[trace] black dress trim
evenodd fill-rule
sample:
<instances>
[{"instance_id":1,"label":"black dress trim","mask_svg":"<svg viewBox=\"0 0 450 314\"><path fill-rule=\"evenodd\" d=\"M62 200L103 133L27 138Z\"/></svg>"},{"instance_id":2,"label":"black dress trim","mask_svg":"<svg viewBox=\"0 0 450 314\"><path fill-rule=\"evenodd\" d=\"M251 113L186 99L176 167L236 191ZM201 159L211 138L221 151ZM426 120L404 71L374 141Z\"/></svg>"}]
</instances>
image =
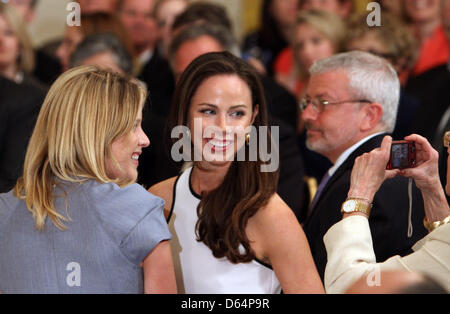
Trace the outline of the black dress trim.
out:
<instances>
[{"instance_id":1,"label":"black dress trim","mask_svg":"<svg viewBox=\"0 0 450 314\"><path fill-rule=\"evenodd\" d=\"M182 174L180 174L177 178L175 182L174 181L173 192L173 196L172 203L169 215L167 220L167 224L169 222L171 217L172 217L173 212L176 198L176 189L178 181L180 178Z\"/></svg>"},{"instance_id":2,"label":"black dress trim","mask_svg":"<svg viewBox=\"0 0 450 314\"><path fill-rule=\"evenodd\" d=\"M189 188L192 195L196 198L200 200L201 200L201 195L197 194L192 187L191 181L192 171L193 173L193 169L192 167L189 177Z\"/></svg>"},{"instance_id":3,"label":"black dress trim","mask_svg":"<svg viewBox=\"0 0 450 314\"><path fill-rule=\"evenodd\" d=\"M272 270L273 270L272 266L266 263L255 257L254 259L255 261L263 266L264 266Z\"/></svg>"}]
</instances>

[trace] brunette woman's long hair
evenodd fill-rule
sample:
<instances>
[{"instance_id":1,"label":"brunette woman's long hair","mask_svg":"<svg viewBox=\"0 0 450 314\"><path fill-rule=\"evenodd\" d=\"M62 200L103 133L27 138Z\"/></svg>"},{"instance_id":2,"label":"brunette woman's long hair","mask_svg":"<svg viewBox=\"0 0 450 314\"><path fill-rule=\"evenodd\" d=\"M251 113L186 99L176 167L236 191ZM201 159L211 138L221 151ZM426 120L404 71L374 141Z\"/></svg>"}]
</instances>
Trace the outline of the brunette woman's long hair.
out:
<instances>
[{"instance_id":1,"label":"brunette woman's long hair","mask_svg":"<svg viewBox=\"0 0 450 314\"><path fill-rule=\"evenodd\" d=\"M250 242L246 234L246 227L249 219L256 214L259 209L266 205L277 189L278 175L278 170L274 172L261 172L261 166L267 164L258 157L256 161L250 161L248 148L247 148L245 161L233 161L221 185L214 190L202 194L197 210L198 216L198 221L196 226L197 240L203 242L209 247L216 258L227 257L232 263L248 262L256 257L251 249ZM252 97L252 107L253 111L258 105L258 114L254 120L253 127L268 126L266 105L262 86L257 73L249 64L227 52L215 52L202 55L193 61L182 74L178 83L174 96L169 124L171 128L182 125L188 125L188 114L192 98L199 86L208 78L219 75L236 75L248 84ZM270 133L268 132L264 143L270 143ZM258 137L258 153L261 141ZM268 149L275 149L273 146Z\"/></svg>"}]
</instances>

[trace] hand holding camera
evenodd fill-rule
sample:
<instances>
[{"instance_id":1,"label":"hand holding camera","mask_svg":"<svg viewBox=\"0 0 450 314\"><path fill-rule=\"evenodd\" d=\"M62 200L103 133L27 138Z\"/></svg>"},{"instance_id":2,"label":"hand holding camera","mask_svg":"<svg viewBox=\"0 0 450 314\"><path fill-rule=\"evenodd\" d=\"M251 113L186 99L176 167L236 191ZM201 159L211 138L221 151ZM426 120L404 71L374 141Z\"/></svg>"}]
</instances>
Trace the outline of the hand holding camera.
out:
<instances>
[{"instance_id":1,"label":"hand holding camera","mask_svg":"<svg viewBox=\"0 0 450 314\"><path fill-rule=\"evenodd\" d=\"M372 201L375 194L381 185L386 179L394 177L398 175L414 179L416 186L424 192L429 192L441 188L438 171L438 153L424 137L414 134L406 137L404 141L393 141L389 135L384 138L380 148L375 149L358 157L355 161L351 177L351 184L348 196L363 198Z\"/></svg>"},{"instance_id":2,"label":"hand holding camera","mask_svg":"<svg viewBox=\"0 0 450 314\"><path fill-rule=\"evenodd\" d=\"M374 196L382 184L386 179L395 177L401 171L398 169L386 169L386 166L390 160L392 139L390 136L385 136L383 140L380 148L377 148L356 158L351 175L351 185L348 194L348 198L362 198L372 202Z\"/></svg>"},{"instance_id":3,"label":"hand holding camera","mask_svg":"<svg viewBox=\"0 0 450 314\"><path fill-rule=\"evenodd\" d=\"M400 175L414 179L416 186L424 192L432 190L437 187L441 187L438 169L438 160L439 154L424 137L416 134L405 137L406 141L414 142L415 146L415 157L414 155L415 162L414 167L407 167L399 171L399 175Z\"/></svg>"}]
</instances>

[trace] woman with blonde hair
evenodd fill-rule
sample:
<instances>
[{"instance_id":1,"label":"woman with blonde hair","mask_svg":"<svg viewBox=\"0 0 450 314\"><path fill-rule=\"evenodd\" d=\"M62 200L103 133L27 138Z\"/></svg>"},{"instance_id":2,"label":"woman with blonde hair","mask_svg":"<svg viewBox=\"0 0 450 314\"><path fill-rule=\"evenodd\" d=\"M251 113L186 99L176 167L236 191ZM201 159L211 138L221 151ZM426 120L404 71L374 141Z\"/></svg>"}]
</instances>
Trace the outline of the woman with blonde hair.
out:
<instances>
[{"instance_id":1,"label":"woman with blonde hair","mask_svg":"<svg viewBox=\"0 0 450 314\"><path fill-rule=\"evenodd\" d=\"M31 76L35 63L34 52L31 40L28 34L26 26L18 14L13 6L0 2L0 74L13 81L19 84L25 83L41 87L43 87L38 81Z\"/></svg>"},{"instance_id":2,"label":"woman with blonde hair","mask_svg":"<svg viewBox=\"0 0 450 314\"><path fill-rule=\"evenodd\" d=\"M299 12L297 17L292 46L281 53L275 62L275 76L278 82L283 85L295 95L300 96L303 88L308 79L308 71L310 66L317 60L325 58L341 51L344 38L346 34L346 26L340 17L333 13L321 10L308 10Z\"/></svg>"},{"instance_id":3,"label":"woman with blonde hair","mask_svg":"<svg viewBox=\"0 0 450 314\"><path fill-rule=\"evenodd\" d=\"M0 290L6 293L115 293L172 292L176 289L168 240L170 236L163 214L163 201L147 192L136 183L138 160L143 148L150 144L141 128L142 110L146 97L145 89L135 80L89 66L84 66L67 71L53 84L42 106L26 155L23 174L12 191L0 195Z\"/></svg>"}]
</instances>

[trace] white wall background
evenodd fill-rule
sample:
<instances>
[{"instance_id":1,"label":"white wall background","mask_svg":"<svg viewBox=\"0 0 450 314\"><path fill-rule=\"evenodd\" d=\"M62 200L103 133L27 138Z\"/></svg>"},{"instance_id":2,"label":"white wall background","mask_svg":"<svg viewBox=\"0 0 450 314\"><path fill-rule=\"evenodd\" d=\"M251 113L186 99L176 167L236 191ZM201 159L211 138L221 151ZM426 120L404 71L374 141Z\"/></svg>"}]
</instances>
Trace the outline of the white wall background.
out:
<instances>
[{"instance_id":1,"label":"white wall background","mask_svg":"<svg viewBox=\"0 0 450 314\"><path fill-rule=\"evenodd\" d=\"M38 46L48 41L61 37L65 29L66 17L68 13L66 10L66 6L69 1L67 0L39 0L36 10L36 16L30 27L30 34L35 45Z\"/></svg>"},{"instance_id":2,"label":"white wall background","mask_svg":"<svg viewBox=\"0 0 450 314\"><path fill-rule=\"evenodd\" d=\"M61 37L64 32L67 14L70 13L65 9L69 0L39 0L36 13L36 17L30 26L30 34L33 40L34 46L39 46L44 43ZM227 8L229 14L233 21L236 35L240 38L241 34L242 6L241 0L208 0L210 1L222 4Z\"/></svg>"}]
</instances>

